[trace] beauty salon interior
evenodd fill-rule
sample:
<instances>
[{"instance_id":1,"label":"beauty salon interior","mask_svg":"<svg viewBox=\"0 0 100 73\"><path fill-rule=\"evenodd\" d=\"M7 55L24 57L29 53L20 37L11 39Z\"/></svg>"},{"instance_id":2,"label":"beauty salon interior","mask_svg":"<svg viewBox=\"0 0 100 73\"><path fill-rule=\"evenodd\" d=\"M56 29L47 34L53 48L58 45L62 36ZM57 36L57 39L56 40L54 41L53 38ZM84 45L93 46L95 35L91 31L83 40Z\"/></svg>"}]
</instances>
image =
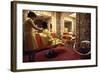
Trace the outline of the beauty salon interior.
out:
<instances>
[{"instance_id":1,"label":"beauty salon interior","mask_svg":"<svg viewBox=\"0 0 100 73\"><path fill-rule=\"evenodd\" d=\"M35 16L37 17L33 20L33 24L37 27L41 29L41 31L35 30L33 26L32 30L31 28L32 32L31 33L32 39L29 38L31 37L25 38L24 39L25 35L23 35L23 43L26 43L24 44L23 45L23 62L34 62L51 61L62 61L67 60L82 60L91 59L91 14L89 13L80 13L76 12L58 11L53 11L35 10L32 10L30 11L37 15ZM28 12L29 14L30 10L23 10L23 27L24 25L24 21L25 23L28 18ZM27 46L25 45L32 46L31 49L27 48ZM27 32L23 30L23 33ZM26 34L29 35L30 37L30 34ZM28 41L27 43L25 42ZM28 25L30 25L29 23ZM28 28L27 26L26 28ZM28 31L27 33L29 33ZM24 27L23 28L24 30Z\"/></svg>"}]
</instances>

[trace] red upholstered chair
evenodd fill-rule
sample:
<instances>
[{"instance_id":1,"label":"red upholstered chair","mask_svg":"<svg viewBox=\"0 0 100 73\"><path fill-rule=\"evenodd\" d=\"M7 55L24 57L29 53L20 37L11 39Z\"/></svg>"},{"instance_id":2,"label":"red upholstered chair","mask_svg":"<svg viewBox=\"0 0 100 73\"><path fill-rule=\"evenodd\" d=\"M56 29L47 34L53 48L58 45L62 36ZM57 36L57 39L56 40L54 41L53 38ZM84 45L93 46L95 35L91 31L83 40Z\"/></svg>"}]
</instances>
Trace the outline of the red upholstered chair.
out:
<instances>
[{"instance_id":1,"label":"red upholstered chair","mask_svg":"<svg viewBox=\"0 0 100 73\"><path fill-rule=\"evenodd\" d=\"M44 46L44 44L40 35L41 34L36 33L38 34L35 34L35 42L37 46L37 48L43 48ZM33 42L33 44L34 44L34 43Z\"/></svg>"},{"instance_id":2,"label":"red upholstered chair","mask_svg":"<svg viewBox=\"0 0 100 73\"><path fill-rule=\"evenodd\" d=\"M73 48L74 40L72 39L72 35L68 33L63 33L62 37L61 37L63 42L66 46L68 48Z\"/></svg>"},{"instance_id":3,"label":"red upholstered chair","mask_svg":"<svg viewBox=\"0 0 100 73\"><path fill-rule=\"evenodd\" d=\"M38 49L47 48L52 45L49 43L50 38L47 37L49 36L40 35L42 34L38 33L36 35L35 33L34 40L35 40L34 44L36 44L36 48Z\"/></svg>"}]
</instances>

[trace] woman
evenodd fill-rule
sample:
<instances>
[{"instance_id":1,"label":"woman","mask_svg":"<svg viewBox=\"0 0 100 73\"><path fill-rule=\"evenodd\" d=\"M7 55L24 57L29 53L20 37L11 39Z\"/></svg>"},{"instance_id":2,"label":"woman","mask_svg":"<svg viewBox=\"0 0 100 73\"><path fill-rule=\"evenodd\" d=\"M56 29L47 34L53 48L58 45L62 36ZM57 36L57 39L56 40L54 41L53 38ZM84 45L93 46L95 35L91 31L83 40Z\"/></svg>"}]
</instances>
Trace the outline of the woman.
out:
<instances>
[{"instance_id":1,"label":"woman","mask_svg":"<svg viewBox=\"0 0 100 73\"><path fill-rule=\"evenodd\" d=\"M23 40L23 45L24 55L28 54L30 58L31 60L31 56L30 55L34 54L33 53L34 46L33 45L33 36L31 36L35 33L33 32L37 30L40 31L43 29L38 27L37 27L34 22L35 18L36 18L36 14L33 12L29 12L27 17L29 18L24 22L23 29L24 38L23 36L24 39Z\"/></svg>"}]
</instances>

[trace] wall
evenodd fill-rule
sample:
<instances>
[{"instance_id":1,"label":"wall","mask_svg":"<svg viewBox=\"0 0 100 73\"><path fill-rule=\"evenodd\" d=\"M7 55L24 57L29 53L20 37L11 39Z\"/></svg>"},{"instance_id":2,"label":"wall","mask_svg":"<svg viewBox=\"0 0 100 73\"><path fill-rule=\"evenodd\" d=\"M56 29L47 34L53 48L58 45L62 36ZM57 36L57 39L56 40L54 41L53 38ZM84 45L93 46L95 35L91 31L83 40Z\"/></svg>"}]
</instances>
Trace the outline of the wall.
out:
<instances>
[{"instance_id":1,"label":"wall","mask_svg":"<svg viewBox=\"0 0 100 73\"><path fill-rule=\"evenodd\" d=\"M76 16L76 40L78 45L80 45L80 42L86 40L91 41L91 32L90 34L91 30L91 27L90 29L91 25L91 14L87 13L77 13Z\"/></svg>"},{"instance_id":2,"label":"wall","mask_svg":"<svg viewBox=\"0 0 100 73\"><path fill-rule=\"evenodd\" d=\"M76 29L80 29L79 30L79 32L80 41L86 40L91 41L90 38L91 40L91 32L90 34L91 30L91 27L90 29L91 25L91 15L87 13L79 13L79 15L78 13L76 17L80 18L79 19L79 21L78 19L76 25L77 25ZM79 27L80 27L81 28L79 28ZM78 32L77 30L76 31Z\"/></svg>"},{"instance_id":3,"label":"wall","mask_svg":"<svg viewBox=\"0 0 100 73\"><path fill-rule=\"evenodd\" d=\"M13 73L10 71L10 46L11 44L10 44L10 35L11 33L10 33L10 30L11 28L10 28L10 9L11 7L10 7L10 2L11 0L0 0L0 73ZM60 69L60 70L51 70L49 71L48 69L47 71L35 71L35 72L25 72L25 73L87 73L88 72L88 73L99 73L100 72L100 65L98 67L91 67L91 68L77 68L77 69ZM100 0L33 0L33 1L38 1L38 2L52 2L52 3L56 3L57 2L57 3L67 3L67 4L99 5L100 4L100 2L99 2ZM98 49L98 54L99 54L99 56L100 56L100 49ZM100 43L100 38L98 38L98 43ZM99 62L99 64L100 64L100 57L99 57L99 59L98 59L99 61L98 62ZM98 37L100 37L100 33L98 33ZM100 28L100 25L98 25L98 28ZM100 17L98 17L99 19L98 20L100 20ZM98 13L100 13L100 9ZM100 21L99 22L98 24L100 24ZM100 48L100 46L97 47ZM24 72L21 72L21 73L24 73ZM100 14L98 16L100 16ZM100 29L98 29L100 31ZM28 0L27 0L28 1ZM30 0L29 0L30 1ZM100 6L99 6L100 7ZM19 73L20 73L20 72Z\"/></svg>"}]
</instances>

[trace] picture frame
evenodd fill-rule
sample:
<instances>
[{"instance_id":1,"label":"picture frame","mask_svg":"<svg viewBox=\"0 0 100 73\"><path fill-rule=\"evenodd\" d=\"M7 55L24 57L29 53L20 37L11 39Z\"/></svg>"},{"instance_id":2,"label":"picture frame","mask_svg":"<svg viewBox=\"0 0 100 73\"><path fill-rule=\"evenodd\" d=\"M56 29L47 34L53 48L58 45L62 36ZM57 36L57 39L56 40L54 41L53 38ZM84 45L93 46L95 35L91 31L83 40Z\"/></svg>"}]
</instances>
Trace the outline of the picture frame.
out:
<instances>
[{"instance_id":1,"label":"picture frame","mask_svg":"<svg viewBox=\"0 0 100 73\"><path fill-rule=\"evenodd\" d=\"M66 4L50 3L35 2L17 1L12 1L11 4L11 71L15 72L26 71L31 71L44 70L61 69L77 68L88 67L95 67L98 65L97 58L98 57L97 54L98 50L97 49L97 21L97 6L83 5ZM91 48L89 53L90 57L87 59L77 58L77 59L72 56L72 58L66 55L66 57L60 57L60 60L59 57L55 56L57 58L53 58L55 57L49 59L43 60L39 58L42 54L38 55L37 60L33 61L28 60L27 62L26 59L27 56L25 56L25 62L24 59L24 52L25 54L23 47L26 46L22 44L24 44L23 38L24 40L24 27L23 27L25 15L24 12L29 12L31 11L32 11L38 14L37 15L43 14L43 16L38 17L45 20L50 19L51 24L52 24L51 26L47 26L49 30L50 31L55 32L61 37L64 31L63 29L66 27L66 30L71 33L73 32L76 34L74 35L77 40L76 41L75 39L76 43L74 43L73 48L79 48L80 44L79 40L87 39L89 40L90 48ZM73 21L70 22L69 18L65 18L70 15L70 18L74 19L76 24L75 25L74 27L73 22ZM75 50L76 52L76 53L83 57L84 55L84 53L82 54L81 52L73 49L75 53ZM35 56L42 51L41 49L35 51ZM72 16L71 15L71 14L75 14L74 17ZM49 47L49 49L52 48L56 48L54 47ZM64 41L65 39L63 40L60 38L61 41ZM69 55L75 54L74 53L70 54L69 52ZM73 25L69 27L69 24ZM85 42L89 42L86 40L85 40ZM86 57L88 56L86 55L84 56ZM63 16L67 15L66 16L66 17ZM71 29L69 30L67 30L67 29ZM85 28L88 27L90 28ZM31 53L30 51L29 54ZM54 18L53 16L54 14ZM39 22L41 22L40 20ZM86 36L87 34L87 38ZM78 43L78 47L77 45ZM46 53L48 53L47 51ZM69 20L66 20L67 19ZM71 27L73 28L70 28ZM85 31L86 30L88 31ZM87 32L89 33L86 33ZM61 53L61 50L60 51ZM33 52L32 53L33 55Z\"/></svg>"}]
</instances>

